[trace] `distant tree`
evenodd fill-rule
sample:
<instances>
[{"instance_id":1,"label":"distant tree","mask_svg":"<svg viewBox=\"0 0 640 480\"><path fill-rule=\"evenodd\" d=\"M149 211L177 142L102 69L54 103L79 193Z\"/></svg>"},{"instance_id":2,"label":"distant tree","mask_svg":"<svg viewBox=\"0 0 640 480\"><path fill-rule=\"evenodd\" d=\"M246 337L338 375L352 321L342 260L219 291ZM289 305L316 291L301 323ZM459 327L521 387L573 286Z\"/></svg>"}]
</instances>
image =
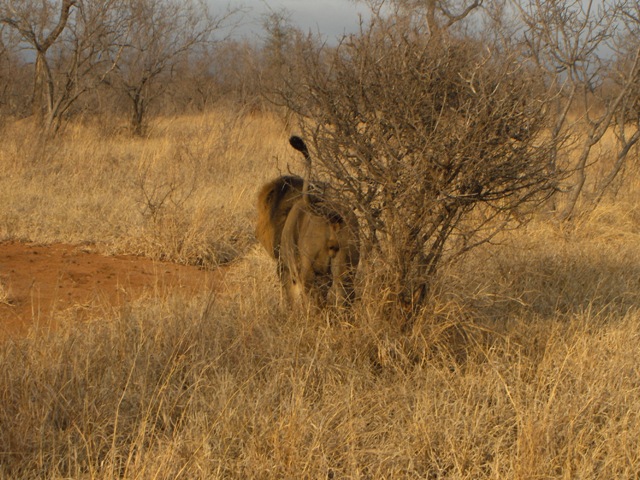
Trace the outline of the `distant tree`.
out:
<instances>
[{"instance_id":1,"label":"distant tree","mask_svg":"<svg viewBox=\"0 0 640 480\"><path fill-rule=\"evenodd\" d=\"M31 98L32 92L30 86L33 77L25 60L21 58L20 54L19 41L11 28L4 25L0 25L0 112L6 115L23 117L31 113Z\"/></svg>"},{"instance_id":2,"label":"distant tree","mask_svg":"<svg viewBox=\"0 0 640 480\"><path fill-rule=\"evenodd\" d=\"M615 60L611 65L608 79L610 83L609 89L615 92L627 92L623 97L613 121L613 130L619 143L615 156L615 161L609 170L600 180L596 200L600 200L606 190L613 182L622 170L627 161L629 152L640 140L640 5L636 2L631 3L623 3L619 8L621 23L623 27L620 34L612 44L612 49L615 53Z\"/></svg>"},{"instance_id":3,"label":"distant tree","mask_svg":"<svg viewBox=\"0 0 640 480\"><path fill-rule=\"evenodd\" d=\"M144 132L146 115L149 107L153 102L166 92L171 83L181 71L184 65L188 65L197 56L199 49L208 46L214 39L213 35L224 28L239 10L233 9L216 16L211 14L205 2L196 0L123 0L122 6L118 12L123 28L121 41L110 49L111 59L117 66L107 78L108 84L127 98L131 109L130 123L133 132L138 135Z\"/></svg>"},{"instance_id":4,"label":"distant tree","mask_svg":"<svg viewBox=\"0 0 640 480\"><path fill-rule=\"evenodd\" d=\"M214 52L212 59L213 63L212 74L214 84L217 91L214 97L231 99L243 105L257 106L263 103L261 84L261 76L264 57L260 45L245 39L244 40L230 39L218 45Z\"/></svg>"},{"instance_id":5,"label":"distant tree","mask_svg":"<svg viewBox=\"0 0 640 480\"><path fill-rule=\"evenodd\" d=\"M76 4L76 0L63 0L56 19L53 14L54 6L50 1L41 3L10 0L5 0L0 6L0 19L2 23L11 27L19 33L23 41L27 42L34 50L36 55L35 64L33 104L34 113L40 122L47 116L47 125L51 127L55 118L56 82L46 54L66 27L68 22L71 8Z\"/></svg>"},{"instance_id":6,"label":"distant tree","mask_svg":"<svg viewBox=\"0 0 640 480\"><path fill-rule=\"evenodd\" d=\"M290 69L290 59L294 52L298 43L303 36L301 31L291 22L289 13L285 10L271 11L263 18L264 37L259 54L260 58L259 63L256 67L259 77L261 89L267 97L273 99L273 93L283 89L288 82L291 74Z\"/></svg>"},{"instance_id":7,"label":"distant tree","mask_svg":"<svg viewBox=\"0 0 640 480\"><path fill-rule=\"evenodd\" d=\"M432 35L440 33L463 21L475 11L479 10L484 5L484 0L393 0L389 1L381 0L356 0L357 2L368 4L374 12L380 12L389 4L397 8L400 13L404 16L417 17L424 19L428 32Z\"/></svg>"},{"instance_id":8,"label":"distant tree","mask_svg":"<svg viewBox=\"0 0 640 480\"><path fill-rule=\"evenodd\" d=\"M200 50L197 55L192 55L188 63L182 66L182 74L177 76L173 82L169 97L176 103L176 109L178 111L187 109L202 112L209 108L224 94L216 83L214 74L215 66L217 65L215 49L204 46Z\"/></svg>"},{"instance_id":9,"label":"distant tree","mask_svg":"<svg viewBox=\"0 0 640 480\"><path fill-rule=\"evenodd\" d=\"M26 0L1 0L0 5L0 23L12 29L35 55L32 106L33 113L47 134L55 133L59 127L63 117L80 97L95 87L113 67L113 63L105 60L104 49L113 39L114 26L110 12L118 8L118 0L65 0L61 2Z\"/></svg>"},{"instance_id":10,"label":"distant tree","mask_svg":"<svg viewBox=\"0 0 640 480\"><path fill-rule=\"evenodd\" d=\"M579 132L570 148L558 148L553 151L550 160L553 167L560 163L575 172L567 188L566 202L560 213L560 219L570 219L574 215L576 205L584 192L590 166L594 164L592 153L614 124L618 124L618 143L617 159L605 182L600 184L601 189L609 185L619 170L630 149L640 138L637 121L629 125L629 106L640 75L640 45L633 33L633 12L638 10L637 2L610 2L575 0L527 1L513 0L524 27L523 37L529 61L555 90L556 94L550 110L552 116L550 130L552 136L562 137L571 132ZM628 28L626 37L620 37L623 20ZM558 147L564 144L557 142Z\"/></svg>"}]
</instances>

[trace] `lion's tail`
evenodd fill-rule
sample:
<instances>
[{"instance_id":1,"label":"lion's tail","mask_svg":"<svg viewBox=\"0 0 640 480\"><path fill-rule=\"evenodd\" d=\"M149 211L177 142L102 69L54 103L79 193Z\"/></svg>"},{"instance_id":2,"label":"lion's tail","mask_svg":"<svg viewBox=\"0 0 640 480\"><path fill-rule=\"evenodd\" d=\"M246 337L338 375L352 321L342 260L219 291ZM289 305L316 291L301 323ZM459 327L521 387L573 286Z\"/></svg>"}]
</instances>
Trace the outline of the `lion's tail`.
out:
<instances>
[{"instance_id":1,"label":"lion's tail","mask_svg":"<svg viewBox=\"0 0 640 480\"><path fill-rule=\"evenodd\" d=\"M303 181L303 187L302 191L303 201L308 205L310 204L309 193L309 185L311 173L311 157L308 149L306 144L303 139L295 135L290 137L289 142L292 147L296 150L301 152L305 159L305 171Z\"/></svg>"},{"instance_id":2,"label":"lion's tail","mask_svg":"<svg viewBox=\"0 0 640 480\"><path fill-rule=\"evenodd\" d=\"M301 152L304 156L306 161L310 162L311 160L310 156L309 151L306 144L303 139L296 135L290 137L289 141L291 146L296 150Z\"/></svg>"}]
</instances>

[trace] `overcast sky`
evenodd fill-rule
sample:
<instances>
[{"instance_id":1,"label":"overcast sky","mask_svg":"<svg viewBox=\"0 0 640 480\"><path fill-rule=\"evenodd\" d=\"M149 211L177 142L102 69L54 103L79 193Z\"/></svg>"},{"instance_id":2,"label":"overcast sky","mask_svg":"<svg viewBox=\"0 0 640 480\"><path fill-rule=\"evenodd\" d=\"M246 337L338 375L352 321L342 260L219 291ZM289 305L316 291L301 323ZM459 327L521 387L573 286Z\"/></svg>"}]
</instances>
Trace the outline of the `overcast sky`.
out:
<instances>
[{"instance_id":1,"label":"overcast sky","mask_svg":"<svg viewBox=\"0 0 640 480\"><path fill-rule=\"evenodd\" d=\"M345 33L353 33L358 30L359 18L358 13L365 15L367 10L366 6L349 0L230 0L226 2L222 0L209 0L214 7L221 5L231 5L231 7L246 7L249 11L243 26L239 30L240 34L245 35L260 34L262 16L271 10L277 12L284 9L288 12L291 23L306 32L310 30L314 33L320 32L323 36L330 40L340 36Z\"/></svg>"}]
</instances>

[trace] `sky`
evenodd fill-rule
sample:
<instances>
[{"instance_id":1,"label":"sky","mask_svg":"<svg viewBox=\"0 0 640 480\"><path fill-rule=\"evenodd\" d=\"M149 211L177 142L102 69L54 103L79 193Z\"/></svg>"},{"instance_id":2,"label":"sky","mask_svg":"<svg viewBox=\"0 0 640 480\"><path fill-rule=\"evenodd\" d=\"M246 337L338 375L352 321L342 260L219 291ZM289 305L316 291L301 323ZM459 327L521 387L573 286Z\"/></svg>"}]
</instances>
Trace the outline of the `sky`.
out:
<instances>
[{"instance_id":1,"label":"sky","mask_svg":"<svg viewBox=\"0 0 640 480\"><path fill-rule=\"evenodd\" d=\"M346 33L357 33L359 22L359 13L366 16L367 8L364 4L346 0L227 0L208 0L215 8L221 5L228 5L232 7L246 7L248 13L244 22L237 30L237 34L247 36L260 35L262 17L270 11L279 12L284 9L287 13L292 24L298 27L304 32L310 31L314 33L319 33L327 39L332 40Z\"/></svg>"}]
</instances>

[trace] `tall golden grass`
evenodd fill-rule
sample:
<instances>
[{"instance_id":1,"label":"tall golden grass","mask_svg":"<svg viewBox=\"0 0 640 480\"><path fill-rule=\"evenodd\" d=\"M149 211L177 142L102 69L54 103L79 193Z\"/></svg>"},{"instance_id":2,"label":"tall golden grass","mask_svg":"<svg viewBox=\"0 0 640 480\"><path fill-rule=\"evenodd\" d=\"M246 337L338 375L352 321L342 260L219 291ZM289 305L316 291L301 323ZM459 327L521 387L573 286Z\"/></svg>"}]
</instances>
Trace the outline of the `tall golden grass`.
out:
<instances>
[{"instance_id":1,"label":"tall golden grass","mask_svg":"<svg viewBox=\"0 0 640 480\"><path fill-rule=\"evenodd\" d=\"M0 478L638 478L640 472L640 215L638 181L628 171L625 182L593 211L570 224L556 224L543 214L520 230L506 233L439 274L428 311L408 334L389 324L374 301L358 303L349 321L326 314L295 316L286 313L272 263L252 237L255 192L262 181L299 164L285 141L291 132L272 116L220 111L208 115L157 120L146 139L133 139L106 122L70 125L60 138L43 147L25 125L6 125L0 152L0 239L93 244L104 253L133 253L211 268L226 264L225 289L188 298L165 290L78 324L70 312L54 333L35 324L29 335L0 343Z\"/></svg>"}]
</instances>

